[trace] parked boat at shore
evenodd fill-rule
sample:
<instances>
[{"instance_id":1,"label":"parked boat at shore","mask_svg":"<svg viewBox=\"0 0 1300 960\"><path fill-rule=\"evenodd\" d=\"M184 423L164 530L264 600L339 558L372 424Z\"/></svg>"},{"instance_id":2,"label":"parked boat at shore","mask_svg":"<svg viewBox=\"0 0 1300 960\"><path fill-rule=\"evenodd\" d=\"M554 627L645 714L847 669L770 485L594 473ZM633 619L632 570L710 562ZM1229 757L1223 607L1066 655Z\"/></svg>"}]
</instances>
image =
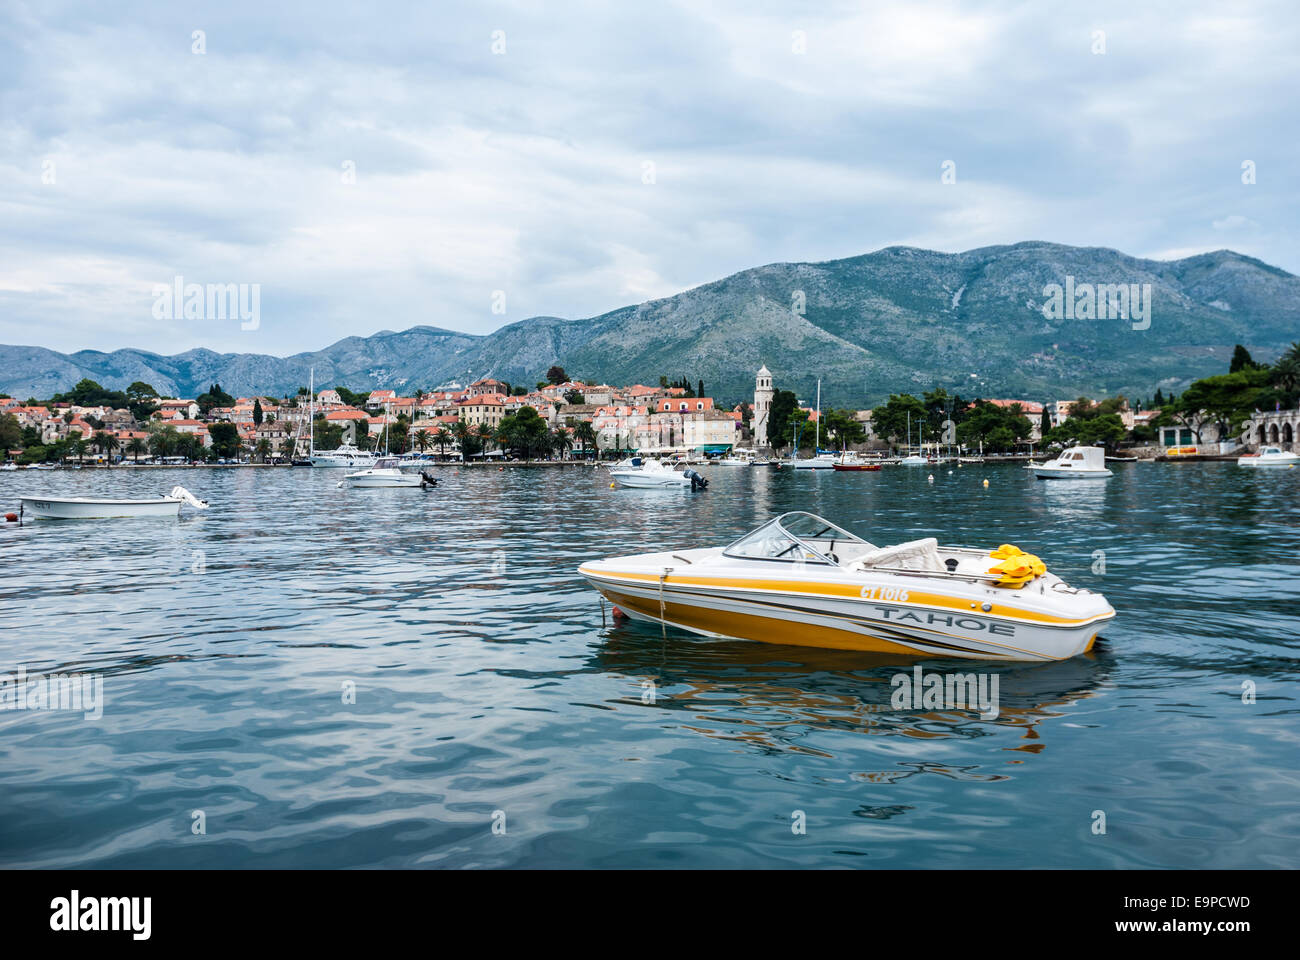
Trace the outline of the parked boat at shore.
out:
<instances>
[{"instance_id":1,"label":"parked boat at shore","mask_svg":"<svg viewBox=\"0 0 1300 960\"><path fill-rule=\"evenodd\" d=\"M838 455L832 452L819 452L815 456L806 458L797 458L792 461L792 466L796 469L829 470L834 468Z\"/></svg>"},{"instance_id":2,"label":"parked boat at shore","mask_svg":"<svg viewBox=\"0 0 1300 960\"><path fill-rule=\"evenodd\" d=\"M1238 466L1254 468L1286 468L1295 467L1300 461L1300 455L1282 450L1280 447L1270 446L1265 446L1258 453L1242 455L1236 461Z\"/></svg>"},{"instance_id":3,"label":"parked boat at shore","mask_svg":"<svg viewBox=\"0 0 1300 960\"><path fill-rule=\"evenodd\" d=\"M877 471L881 470L881 463L875 460L865 460L858 456L855 452L845 451L838 460L833 463L833 470L843 472Z\"/></svg>"},{"instance_id":4,"label":"parked boat at shore","mask_svg":"<svg viewBox=\"0 0 1300 960\"><path fill-rule=\"evenodd\" d=\"M345 441L336 449L328 451L317 451L314 445L314 406L315 402L314 381L314 368L312 368L309 380L309 454L307 459L311 466L317 468L339 468L362 469L374 467L378 456L374 453L360 450L353 442Z\"/></svg>"},{"instance_id":5,"label":"parked boat at shore","mask_svg":"<svg viewBox=\"0 0 1300 960\"><path fill-rule=\"evenodd\" d=\"M163 497L147 499L111 499L89 498L21 497L22 516L30 515L39 519L83 519L176 517L182 504L186 504L201 511L208 508L207 502L197 498L179 484Z\"/></svg>"},{"instance_id":6,"label":"parked boat at shore","mask_svg":"<svg viewBox=\"0 0 1300 960\"><path fill-rule=\"evenodd\" d=\"M916 655L999 660L1062 660L1090 650L1101 626L1116 614L1103 596L1067 585L1038 559L1006 543L994 550L941 547L933 537L881 548L811 513L796 511L779 516L727 546L623 556L583 563L577 571L618 609L634 619L657 622L706 636L741 638L770 643Z\"/></svg>"}]
</instances>

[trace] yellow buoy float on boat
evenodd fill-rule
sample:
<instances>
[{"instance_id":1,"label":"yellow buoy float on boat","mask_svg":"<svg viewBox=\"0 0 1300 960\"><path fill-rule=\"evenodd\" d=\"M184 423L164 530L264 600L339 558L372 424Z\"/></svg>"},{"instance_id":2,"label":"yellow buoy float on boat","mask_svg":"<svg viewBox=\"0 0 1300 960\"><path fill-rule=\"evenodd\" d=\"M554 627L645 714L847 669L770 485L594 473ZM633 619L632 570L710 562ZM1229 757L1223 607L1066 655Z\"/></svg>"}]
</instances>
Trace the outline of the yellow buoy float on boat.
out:
<instances>
[{"instance_id":1,"label":"yellow buoy float on boat","mask_svg":"<svg viewBox=\"0 0 1300 960\"><path fill-rule=\"evenodd\" d=\"M1000 561L988 569L987 573L1000 575L996 585L1014 588L1018 588L1036 577L1046 573L1045 563L1037 556L1030 554L1011 544L1003 544L989 554L990 558Z\"/></svg>"}]
</instances>

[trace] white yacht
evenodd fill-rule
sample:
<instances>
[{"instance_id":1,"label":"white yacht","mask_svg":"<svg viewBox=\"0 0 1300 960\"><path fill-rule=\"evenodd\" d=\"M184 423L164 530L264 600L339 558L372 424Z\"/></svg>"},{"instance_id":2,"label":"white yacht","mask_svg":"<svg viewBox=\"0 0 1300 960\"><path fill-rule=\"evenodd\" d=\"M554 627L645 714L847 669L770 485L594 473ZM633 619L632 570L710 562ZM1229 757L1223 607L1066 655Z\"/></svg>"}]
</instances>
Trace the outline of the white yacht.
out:
<instances>
[{"instance_id":1,"label":"white yacht","mask_svg":"<svg viewBox=\"0 0 1300 960\"><path fill-rule=\"evenodd\" d=\"M839 455L833 453L821 452L812 457L806 458L798 458L793 460L793 468L798 469L832 470L839 459Z\"/></svg>"},{"instance_id":2,"label":"white yacht","mask_svg":"<svg viewBox=\"0 0 1300 960\"><path fill-rule=\"evenodd\" d=\"M330 451L318 451L313 449L310 458L313 467L362 469L375 466L378 458L372 452L362 451L353 444L344 442L338 449Z\"/></svg>"},{"instance_id":3,"label":"white yacht","mask_svg":"<svg viewBox=\"0 0 1300 960\"><path fill-rule=\"evenodd\" d=\"M314 368L312 368L309 381L309 452L308 459L312 467L333 468L367 469L374 466L378 457L373 453L360 450L353 442L345 441L336 450L326 451L317 451L314 445Z\"/></svg>"},{"instance_id":4,"label":"white yacht","mask_svg":"<svg viewBox=\"0 0 1300 960\"><path fill-rule=\"evenodd\" d=\"M1113 472L1104 466L1104 448L1096 446L1076 445L1065 450L1056 458L1030 467L1039 479L1105 479L1111 477Z\"/></svg>"},{"instance_id":5,"label":"white yacht","mask_svg":"<svg viewBox=\"0 0 1300 960\"><path fill-rule=\"evenodd\" d=\"M1240 456L1236 461L1238 466L1257 468L1287 468L1296 466L1300 461L1300 456L1295 453L1285 451L1275 446L1265 446L1256 454L1248 454Z\"/></svg>"},{"instance_id":6,"label":"white yacht","mask_svg":"<svg viewBox=\"0 0 1300 960\"><path fill-rule=\"evenodd\" d=\"M712 461L713 464L721 466L731 466L746 467L753 466L755 458L755 451L745 448L736 448L727 455Z\"/></svg>"}]
</instances>

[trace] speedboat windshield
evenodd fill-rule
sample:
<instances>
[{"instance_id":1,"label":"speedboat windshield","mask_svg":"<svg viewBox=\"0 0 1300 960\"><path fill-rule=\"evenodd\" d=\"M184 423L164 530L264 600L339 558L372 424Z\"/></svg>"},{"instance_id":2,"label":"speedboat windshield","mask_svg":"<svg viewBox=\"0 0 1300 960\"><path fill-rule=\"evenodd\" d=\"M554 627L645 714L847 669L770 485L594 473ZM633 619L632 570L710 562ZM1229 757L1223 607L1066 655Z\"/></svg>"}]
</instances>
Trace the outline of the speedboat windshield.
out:
<instances>
[{"instance_id":1,"label":"speedboat windshield","mask_svg":"<svg viewBox=\"0 0 1300 960\"><path fill-rule=\"evenodd\" d=\"M399 468L399 460L396 458L382 458L377 461L375 465L375 469L395 469Z\"/></svg>"},{"instance_id":2,"label":"speedboat windshield","mask_svg":"<svg viewBox=\"0 0 1300 960\"><path fill-rule=\"evenodd\" d=\"M850 543L869 545L859 537L815 515L799 511L785 514L763 525L725 548L724 555L737 558L832 564L839 564L835 546Z\"/></svg>"}]
</instances>

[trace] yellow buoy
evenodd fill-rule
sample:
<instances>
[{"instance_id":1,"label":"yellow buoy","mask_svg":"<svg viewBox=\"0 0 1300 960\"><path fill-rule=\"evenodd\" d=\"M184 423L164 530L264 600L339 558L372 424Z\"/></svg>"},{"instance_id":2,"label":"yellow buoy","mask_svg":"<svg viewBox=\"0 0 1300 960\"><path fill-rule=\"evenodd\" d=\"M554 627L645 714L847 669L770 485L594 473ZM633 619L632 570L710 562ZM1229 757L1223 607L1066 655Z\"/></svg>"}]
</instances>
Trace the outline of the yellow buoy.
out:
<instances>
[{"instance_id":1,"label":"yellow buoy","mask_svg":"<svg viewBox=\"0 0 1300 960\"><path fill-rule=\"evenodd\" d=\"M989 482L988 479L984 479L983 482L983 486L987 488L989 486Z\"/></svg>"},{"instance_id":2,"label":"yellow buoy","mask_svg":"<svg viewBox=\"0 0 1300 960\"><path fill-rule=\"evenodd\" d=\"M614 488L616 483L612 482L609 484L610 488Z\"/></svg>"}]
</instances>

